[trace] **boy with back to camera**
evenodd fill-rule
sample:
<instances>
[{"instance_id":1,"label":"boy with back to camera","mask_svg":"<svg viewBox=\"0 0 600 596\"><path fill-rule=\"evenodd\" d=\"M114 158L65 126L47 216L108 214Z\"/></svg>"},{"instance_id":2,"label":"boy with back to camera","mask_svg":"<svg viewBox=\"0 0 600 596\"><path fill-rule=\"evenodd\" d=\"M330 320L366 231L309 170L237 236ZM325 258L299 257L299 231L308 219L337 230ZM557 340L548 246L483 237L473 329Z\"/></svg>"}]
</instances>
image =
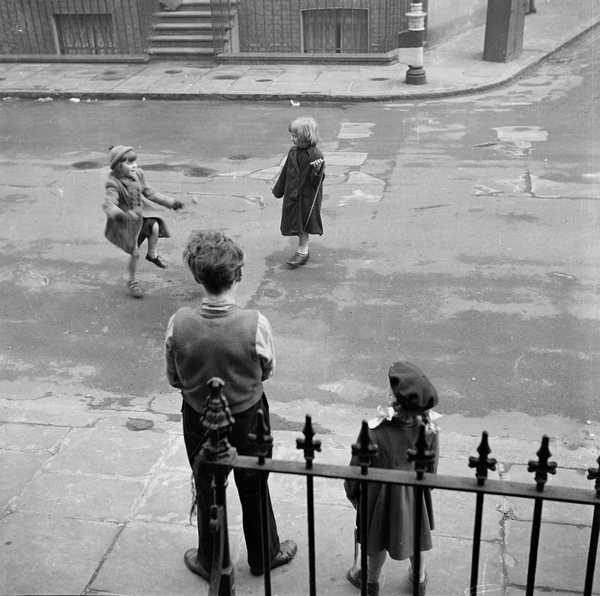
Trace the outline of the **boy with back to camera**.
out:
<instances>
[{"instance_id":1,"label":"boy with back to camera","mask_svg":"<svg viewBox=\"0 0 600 596\"><path fill-rule=\"evenodd\" d=\"M188 459L193 470L194 458L204 442L201 416L210 393L207 383L213 377L220 377L225 383L223 391L234 419L230 442L240 455L256 455L247 435L254 431L257 410L262 409L266 424L270 428L269 407L262 383L271 376L275 365L275 355L271 328L268 320L258 311L239 307L235 300L235 291L241 279L244 257L242 249L232 240L221 232L192 232L183 254L184 259L197 282L203 286L206 294L198 307L181 307L169 320L166 336L166 372L169 384L181 390L183 399L182 410L183 432ZM264 570L261 540L259 487L261 474L252 471L234 469L234 476L242 509L243 527L250 570L253 575L262 575ZM184 556L185 564L190 570L208 581L210 576L213 547L212 536L209 530L209 510L211 503L210 477L199 474L195 476L198 520L198 547L187 550ZM296 554L297 546L291 539L280 542L267 485L266 493L271 560L270 569L289 563Z\"/></svg>"}]
</instances>

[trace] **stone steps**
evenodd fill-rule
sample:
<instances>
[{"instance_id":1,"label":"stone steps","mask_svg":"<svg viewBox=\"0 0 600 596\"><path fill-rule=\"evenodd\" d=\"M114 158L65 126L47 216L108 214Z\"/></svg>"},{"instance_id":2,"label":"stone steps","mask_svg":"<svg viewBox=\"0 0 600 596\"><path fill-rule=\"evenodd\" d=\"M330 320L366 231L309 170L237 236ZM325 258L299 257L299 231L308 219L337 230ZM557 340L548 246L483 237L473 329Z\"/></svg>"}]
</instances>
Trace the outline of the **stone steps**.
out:
<instances>
[{"instance_id":1,"label":"stone steps","mask_svg":"<svg viewBox=\"0 0 600 596\"><path fill-rule=\"evenodd\" d=\"M151 34L148 39L149 45L147 52L152 59L164 58L169 60L180 59L195 59L212 60L215 55L215 43L220 41L213 31L213 23L210 7L210 0L165 0L161 4L161 10L153 13L153 22ZM225 21L224 28L228 27L231 23Z\"/></svg>"}]
</instances>

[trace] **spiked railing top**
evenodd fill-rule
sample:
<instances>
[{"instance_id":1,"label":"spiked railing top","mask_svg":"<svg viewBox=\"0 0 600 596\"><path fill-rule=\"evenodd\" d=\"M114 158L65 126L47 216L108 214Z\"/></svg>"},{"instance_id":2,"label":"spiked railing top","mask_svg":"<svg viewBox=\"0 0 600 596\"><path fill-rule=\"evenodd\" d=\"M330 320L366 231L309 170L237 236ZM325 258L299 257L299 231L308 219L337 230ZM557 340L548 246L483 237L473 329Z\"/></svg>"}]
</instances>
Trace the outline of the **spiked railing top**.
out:
<instances>
[{"instance_id":1,"label":"spiked railing top","mask_svg":"<svg viewBox=\"0 0 600 596\"><path fill-rule=\"evenodd\" d=\"M408 460L415 462L415 470L417 475L417 479L422 480L425 472L429 469L431 464L435 459L435 451L428 448L429 446L426 437L426 431L425 424L421 423L419 425L419 434L414 448L407 450Z\"/></svg>"},{"instance_id":2,"label":"spiked railing top","mask_svg":"<svg viewBox=\"0 0 600 596\"><path fill-rule=\"evenodd\" d=\"M207 383L211 391L201 418L201 423L207 439L203 444L200 453L203 459L213 461L217 459L231 458L236 450L230 444L228 438L231 432L234 420L226 398L223 393L224 381L217 377L213 377Z\"/></svg>"},{"instance_id":3,"label":"spiked railing top","mask_svg":"<svg viewBox=\"0 0 600 596\"><path fill-rule=\"evenodd\" d=\"M528 472L535 472L536 487L539 492L543 491L545 482L546 484L549 474L556 474L557 463L548 461L551 455L552 455L549 449L549 439L547 435L543 435L540 449L537 451L538 461L532 460L528 461Z\"/></svg>"},{"instance_id":4,"label":"spiked railing top","mask_svg":"<svg viewBox=\"0 0 600 596\"><path fill-rule=\"evenodd\" d=\"M469 456L469 468L476 468L476 476L478 485L483 486L488 474L488 470L496 470L497 459L488 457L491 452L488 441L488 435L487 431L483 431L481 441L477 449L480 457Z\"/></svg>"},{"instance_id":5,"label":"spiked railing top","mask_svg":"<svg viewBox=\"0 0 600 596\"><path fill-rule=\"evenodd\" d=\"M296 445L297 449L303 449L306 463L306 468L308 469L312 468L312 462L314 459L314 454L321 451L321 441L317 439L314 439L315 434L312 425L312 420L310 415L306 415L305 421L305 425L303 430L304 438L300 437L296 439Z\"/></svg>"},{"instance_id":6,"label":"spiked railing top","mask_svg":"<svg viewBox=\"0 0 600 596\"><path fill-rule=\"evenodd\" d=\"M367 421L363 420L357 443L352 444L352 456L358 456L359 462L361 469L361 474L366 475L368 472L368 468L371 464L372 459L378 451L378 447L371 440Z\"/></svg>"},{"instance_id":7,"label":"spiked railing top","mask_svg":"<svg viewBox=\"0 0 600 596\"><path fill-rule=\"evenodd\" d=\"M597 459L598 467L596 468L588 468L588 472L587 477L590 480L595 480L595 485L596 497L600 499L600 455Z\"/></svg>"},{"instance_id":8,"label":"spiked railing top","mask_svg":"<svg viewBox=\"0 0 600 596\"><path fill-rule=\"evenodd\" d=\"M258 409L256 417L255 433L249 433L248 437L255 446L255 451L258 458L258 463L262 466L265 462L265 458L271 456L273 440L270 430L265 421L264 413L262 409Z\"/></svg>"}]
</instances>

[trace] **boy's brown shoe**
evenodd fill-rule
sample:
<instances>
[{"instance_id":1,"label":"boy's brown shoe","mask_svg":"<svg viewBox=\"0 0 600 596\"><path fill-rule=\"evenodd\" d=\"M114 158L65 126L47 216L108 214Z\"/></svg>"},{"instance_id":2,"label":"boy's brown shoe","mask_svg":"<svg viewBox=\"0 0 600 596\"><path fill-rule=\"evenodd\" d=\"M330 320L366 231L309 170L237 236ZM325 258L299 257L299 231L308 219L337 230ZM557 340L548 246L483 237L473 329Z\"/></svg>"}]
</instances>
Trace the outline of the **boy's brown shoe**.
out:
<instances>
[{"instance_id":1,"label":"boy's brown shoe","mask_svg":"<svg viewBox=\"0 0 600 596\"><path fill-rule=\"evenodd\" d=\"M297 552L297 544L291 540L286 540L281 542L279 551L271 560L270 569L274 569L290 562L295 556ZM251 568L250 571L252 575L257 576L261 575L265 572L261 569L255 569Z\"/></svg>"},{"instance_id":2,"label":"boy's brown shoe","mask_svg":"<svg viewBox=\"0 0 600 596\"><path fill-rule=\"evenodd\" d=\"M200 576L207 581L210 581L210 574L208 570L204 568L198 560L197 553L198 552L197 548L192 548L187 550L184 554L184 561L187 568L194 573Z\"/></svg>"}]
</instances>

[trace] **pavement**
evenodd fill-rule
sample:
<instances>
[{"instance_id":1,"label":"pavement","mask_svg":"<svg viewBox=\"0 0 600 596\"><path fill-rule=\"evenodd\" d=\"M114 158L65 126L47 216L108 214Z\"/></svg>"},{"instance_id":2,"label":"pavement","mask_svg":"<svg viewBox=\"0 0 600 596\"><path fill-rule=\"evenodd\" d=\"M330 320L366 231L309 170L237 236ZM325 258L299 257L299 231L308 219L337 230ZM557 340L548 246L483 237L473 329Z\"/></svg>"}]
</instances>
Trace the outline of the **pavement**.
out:
<instances>
[{"instance_id":1,"label":"pavement","mask_svg":"<svg viewBox=\"0 0 600 596\"><path fill-rule=\"evenodd\" d=\"M183 566L183 552L196 543L196 529L189 519L190 475L183 443L178 392L113 400L81 384L81 393L72 400L58 394L32 395L24 370L0 398L0 457L3 473L0 482L0 539L1 549L0 594L205 595L209 586ZM428 84L414 87L403 83L403 66L223 65L207 68L181 62L133 64L0 63L0 97L100 99L117 98L147 99L176 98L379 100L417 99L476 92L510 81L598 23L600 2L593 0L537 1L538 12L526 17L524 50L518 58L506 63L482 62L483 28L474 29L424 53ZM552 459L559 461L559 471L550 483L593 491L593 483L585 478L585 469L594 465L600 451L600 424L591 420L584 426L548 416L537 420L518 413L485 419L493 455L499 459L498 471L489 473L491 478L533 482L526 463L535 457L542 431L551 437ZM516 596L525 593L532 511L530 500L489 496L484 506L479 594ZM535 593L562 595L582 594L592 515L591 506L545 504ZM428 556L429 596L468 595L474 499L470 494L434 491L436 522L434 548ZM339 481L316 479L317 593L338 596L359 594L344 578L353 556L353 511ZM272 475L270 483L281 539L294 538L300 546L295 562L272 572L273 595L302 596L308 593L308 566L304 482L301 477ZM347 464L362 414L351 420L337 411L334 403L283 403L271 398L271 410L279 419L301 421L311 412L323 447L316 459L322 463ZM442 419L440 474L474 476L467 466L468 456L475 455L482 428L460 416L446 415ZM240 510L232 481L228 496L230 540L238 596L263 594L263 580L249 575L241 526ZM386 562L382 579L382 594L410 594L406 562ZM301 459L295 447L298 430L279 426L274 432L276 459ZM600 564L597 560L593 594L600 594Z\"/></svg>"},{"instance_id":2,"label":"pavement","mask_svg":"<svg viewBox=\"0 0 600 596\"><path fill-rule=\"evenodd\" d=\"M143 64L71 63L23 63L3 62L0 55L0 97L98 99L260 99L304 101L356 101L424 99L479 92L511 81L595 25L600 21L600 2L596 0L536 0L537 12L526 15L522 51L518 57L507 62L483 61L485 26L470 29L446 42L425 50L424 63L427 79L426 85L409 85L404 82L406 65L398 62L386 65L334 64L221 64L214 66L182 61L151 61Z\"/></svg>"}]
</instances>

